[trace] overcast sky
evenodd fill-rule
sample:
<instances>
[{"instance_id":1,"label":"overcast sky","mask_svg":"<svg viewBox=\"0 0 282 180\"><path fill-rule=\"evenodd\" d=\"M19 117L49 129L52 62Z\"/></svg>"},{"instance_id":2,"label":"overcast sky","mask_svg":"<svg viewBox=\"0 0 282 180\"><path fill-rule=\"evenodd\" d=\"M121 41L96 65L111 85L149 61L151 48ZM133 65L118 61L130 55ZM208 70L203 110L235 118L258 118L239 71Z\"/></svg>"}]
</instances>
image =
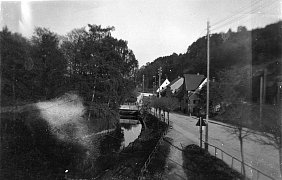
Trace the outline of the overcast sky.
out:
<instances>
[{"instance_id":1,"label":"overcast sky","mask_svg":"<svg viewBox=\"0 0 282 180\"><path fill-rule=\"evenodd\" d=\"M235 32L238 25L243 25L250 29L257 27L263 27L268 24L275 22L281 19L281 10L282 4L281 0L93 0L91 1L23 1L14 2L0 1L1 5L0 27L7 25L10 30L21 33L27 37L31 36L35 26L46 27L52 31L57 33L63 35L75 28L79 28L91 24L106 26L114 26L115 30L112 34L114 37L128 41L129 48L132 49L141 66L156 59L156 58L169 55L173 53L185 53L189 45L206 33L207 20L210 20L212 33L221 32L226 32L230 27Z\"/></svg>"}]
</instances>

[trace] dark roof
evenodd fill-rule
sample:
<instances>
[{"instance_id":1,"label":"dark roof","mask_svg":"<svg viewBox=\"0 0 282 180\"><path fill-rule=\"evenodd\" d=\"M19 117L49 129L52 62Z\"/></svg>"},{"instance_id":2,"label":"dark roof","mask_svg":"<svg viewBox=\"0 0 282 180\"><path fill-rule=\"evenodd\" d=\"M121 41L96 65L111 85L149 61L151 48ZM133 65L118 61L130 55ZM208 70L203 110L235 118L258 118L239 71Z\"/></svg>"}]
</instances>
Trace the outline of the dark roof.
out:
<instances>
[{"instance_id":1,"label":"dark roof","mask_svg":"<svg viewBox=\"0 0 282 180\"><path fill-rule=\"evenodd\" d=\"M177 90L174 94L175 97L179 98L183 98L184 94L184 91L183 84L179 87L178 92Z\"/></svg>"},{"instance_id":2,"label":"dark roof","mask_svg":"<svg viewBox=\"0 0 282 180\"><path fill-rule=\"evenodd\" d=\"M184 74L185 86L186 90L188 91L192 91L196 90L203 81L204 81L205 77L204 75L190 74Z\"/></svg>"},{"instance_id":3,"label":"dark roof","mask_svg":"<svg viewBox=\"0 0 282 180\"><path fill-rule=\"evenodd\" d=\"M179 77L175 79L167 86L170 86L176 82L180 79L182 78L180 77Z\"/></svg>"}]
</instances>

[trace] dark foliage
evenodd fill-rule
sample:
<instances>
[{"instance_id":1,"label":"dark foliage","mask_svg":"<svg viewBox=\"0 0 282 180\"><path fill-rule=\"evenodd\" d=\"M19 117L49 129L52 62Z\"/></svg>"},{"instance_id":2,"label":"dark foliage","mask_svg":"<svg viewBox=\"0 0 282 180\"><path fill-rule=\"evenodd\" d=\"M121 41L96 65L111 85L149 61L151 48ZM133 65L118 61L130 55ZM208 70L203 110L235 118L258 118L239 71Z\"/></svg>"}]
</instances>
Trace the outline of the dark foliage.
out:
<instances>
[{"instance_id":1,"label":"dark foliage","mask_svg":"<svg viewBox=\"0 0 282 180\"><path fill-rule=\"evenodd\" d=\"M43 120L35 115L31 116L24 113L16 114L14 121L12 118L14 114L1 114L1 174L1 179L63 179L65 169L66 170L74 167L85 157L86 149L78 144L58 140L55 135L51 133L49 125Z\"/></svg>"},{"instance_id":2,"label":"dark foliage","mask_svg":"<svg viewBox=\"0 0 282 180\"><path fill-rule=\"evenodd\" d=\"M279 63L282 64L277 59L281 58L282 41L281 21L270 25L269 25L264 28L256 29L248 31L245 27L240 27L237 32L232 32L230 29L227 33L211 34L210 39L210 76L217 79L220 77L217 73L225 69L228 69L233 66L239 68L246 65L258 66L257 69L262 69L257 65L263 65ZM190 73L194 74L198 73L206 75L206 57L207 53L206 50L207 42L206 37L200 37L197 41L191 44L188 48L186 53L180 54L173 53L172 55L158 58L151 63L148 63L140 68L137 74L137 80L140 85L142 82L142 76L145 75L145 89L152 89L154 80L153 76L157 76L158 68L162 66L162 81L167 77L171 81L178 77L183 75L183 73ZM270 71L277 75L281 71L281 67L276 70L272 70ZM270 67L266 68L270 70Z\"/></svg>"},{"instance_id":3,"label":"dark foliage","mask_svg":"<svg viewBox=\"0 0 282 180\"><path fill-rule=\"evenodd\" d=\"M219 159L215 157L210 155L208 152L196 145L192 144L193 145L189 145L184 149L183 153L184 161L183 166L184 166L186 170L187 178L193 180L193 179L202 180L224 180L239 179L243 179L243 177L237 172L231 169L226 163Z\"/></svg>"}]
</instances>

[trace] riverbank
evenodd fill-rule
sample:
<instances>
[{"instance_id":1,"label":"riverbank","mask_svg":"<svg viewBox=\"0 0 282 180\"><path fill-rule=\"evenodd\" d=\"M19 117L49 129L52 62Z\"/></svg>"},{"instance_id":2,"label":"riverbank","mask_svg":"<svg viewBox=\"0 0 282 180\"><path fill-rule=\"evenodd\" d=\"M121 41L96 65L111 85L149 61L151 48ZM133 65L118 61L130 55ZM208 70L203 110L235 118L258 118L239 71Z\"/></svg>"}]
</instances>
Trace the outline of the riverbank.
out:
<instances>
[{"instance_id":1,"label":"riverbank","mask_svg":"<svg viewBox=\"0 0 282 180\"><path fill-rule=\"evenodd\" d=\"M135 179L137 178L144 163L155 146L161 135L167 127L165 123L158 121L156 117L149 115L146 121L146 129L143 127L138 139L128 145L125 149L121 150L121 145L124 140L124 136L120 127L116 127L116 130L102 136L91 136L99 128L88 128L89 131L85 132L85 136L75 136L75 132L83 133L86 128L94 123L88 125L87 118L80 118L78 122L52 128L45 119L40 117L40 111L35 108L21 113L5 113L1 114L1 158L0 179L62 179L67 178L71 179L92 178L107 179L111 177L119 179ZM154 172L161 168L157 163ZM107 121L103 123L107 125L111 121ZM68 136L67 140L61 139ZM85 138L89 135L92 138ZM63 133L64 136L59 136Z\"/></svg>"},{"instance_id":2,"label":"riverbank","mask_svg":"<svg viewBox=\"0 0 282 180\"><path fill-rule=\"evenodd\" d=\"M109 160L104 162L110 162L107 168L105 167L104 173L97 178L100 179L137 179L139 175L140 171L148 157L155 147L163 132L166 130L167 126L164 122L160 122L157 118L149 114L146 121L147 130L143 127L141 133L137 139L119 153L117 153L111 157L105 158ZM156 157L152 162L150 170L147 175L153 177L156 173L161 172L165 165L165 157ZM159 148L161 148L164 154L168 153L167 147L163 146Z\"/></svg>"}]
</instances>

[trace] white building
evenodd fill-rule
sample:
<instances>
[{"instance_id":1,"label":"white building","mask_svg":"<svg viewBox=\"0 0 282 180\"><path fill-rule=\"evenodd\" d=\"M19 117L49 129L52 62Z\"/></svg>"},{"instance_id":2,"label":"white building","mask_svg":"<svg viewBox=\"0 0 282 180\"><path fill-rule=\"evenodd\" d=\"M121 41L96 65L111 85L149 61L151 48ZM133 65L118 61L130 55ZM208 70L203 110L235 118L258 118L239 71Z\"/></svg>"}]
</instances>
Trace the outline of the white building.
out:
<instances>
[{"instance_id":1,"label":"white building","mask_svg":"<svg viewBox=\"0 0 282 180\"><path fill-rule=\"evenodd\" d=\"M170 82L167 78L162 84L160 87L160 88L159 87L156 92L158 93L159 91L159 88L161 90L161 91L167 87L168 84L169 86Z\"/></svg>"}]
</instances>

